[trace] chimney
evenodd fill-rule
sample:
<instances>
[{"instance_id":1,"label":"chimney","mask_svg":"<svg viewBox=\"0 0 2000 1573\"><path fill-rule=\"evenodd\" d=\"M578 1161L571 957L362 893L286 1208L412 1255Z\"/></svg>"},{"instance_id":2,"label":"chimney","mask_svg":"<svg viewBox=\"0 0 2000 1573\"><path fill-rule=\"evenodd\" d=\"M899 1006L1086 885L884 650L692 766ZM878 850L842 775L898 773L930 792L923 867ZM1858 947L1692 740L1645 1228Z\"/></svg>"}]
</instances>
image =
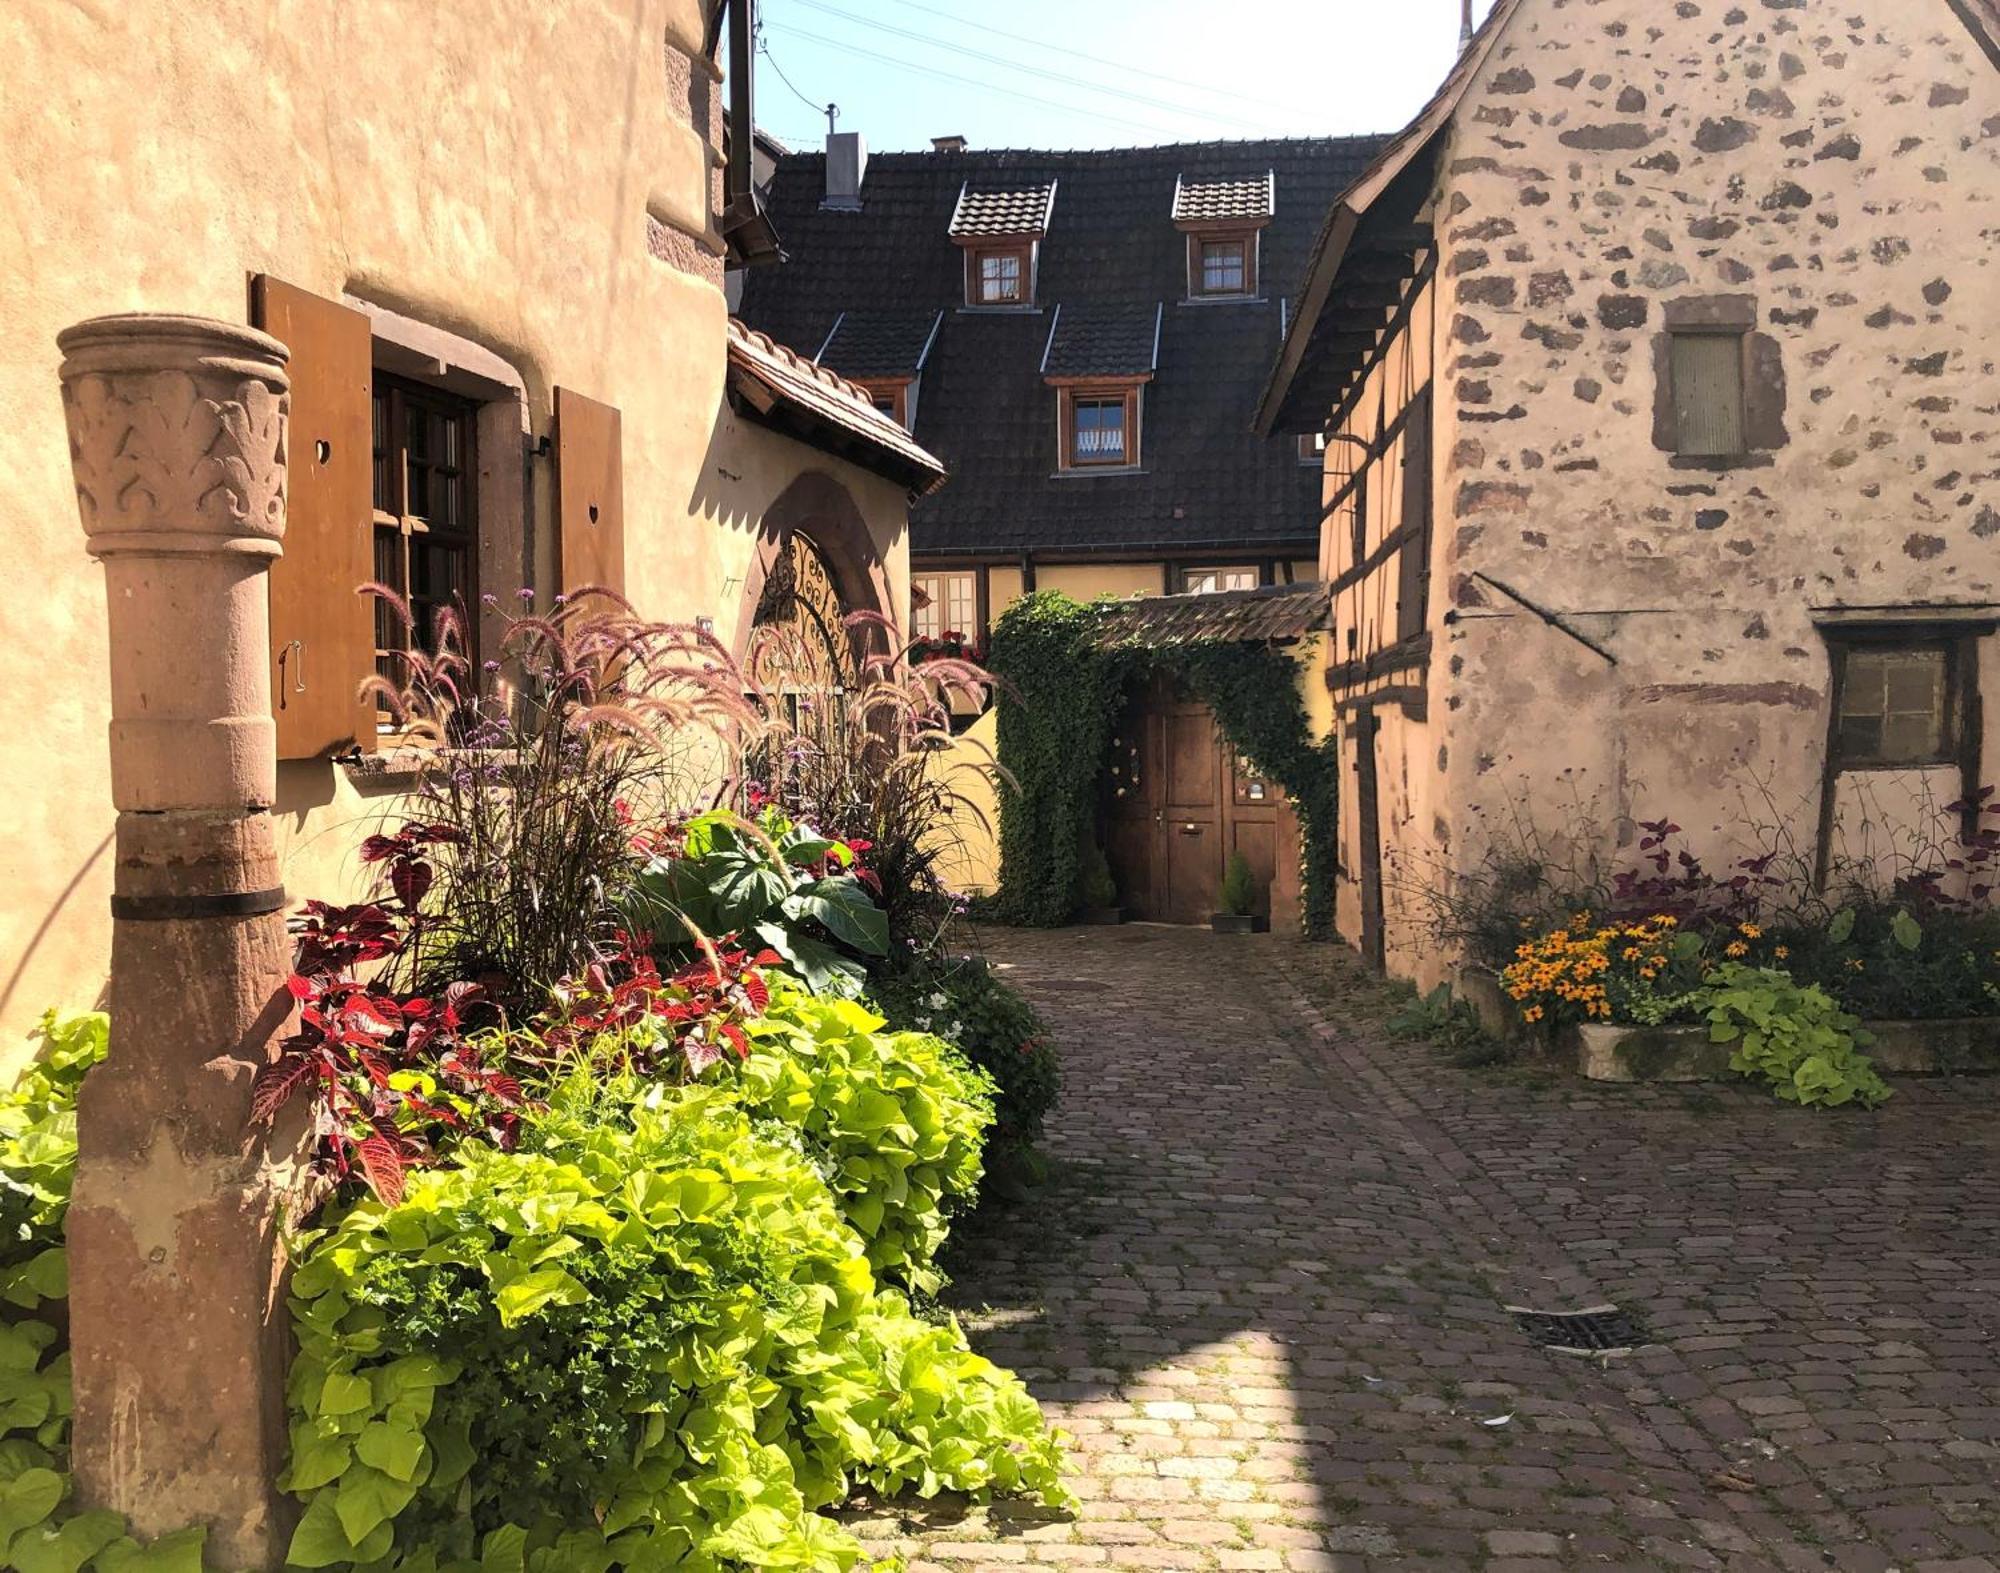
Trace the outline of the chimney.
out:
<instances>
[{"instance_id":1,"label":"chimney","mask_svg":"<svg viewBox=\"0 0 2000 1573\"><path fill-rule=\"evenodd\" d=\"M1469 46L1474 36L1473 7L1473 0L1461 0L1462 14L1460 38L1460 48L1462 53Z\"/></svg>"},{"instance_id":2,"label":"chimney","mask_svg":"<svg viewBox=\"0 0 2000 1573\"><path fill-rule=\"evenodd\" d=\"M933 151L941 153L953 153L966 151L967 141L963 135L952 134L932 138Z\"/></svg>"},{"instance_id":3,"label":"chimney","mask_svg":"<svg viewBox=\"0 0 2000 1573\"><path fill-rule=\"evenodd\" d=\"M867 161L866 145L862 134L829 132L826 145L825 197L822 206L829 209L857 211L861 208L861 192Z\"/></svg>"}]
</instances>

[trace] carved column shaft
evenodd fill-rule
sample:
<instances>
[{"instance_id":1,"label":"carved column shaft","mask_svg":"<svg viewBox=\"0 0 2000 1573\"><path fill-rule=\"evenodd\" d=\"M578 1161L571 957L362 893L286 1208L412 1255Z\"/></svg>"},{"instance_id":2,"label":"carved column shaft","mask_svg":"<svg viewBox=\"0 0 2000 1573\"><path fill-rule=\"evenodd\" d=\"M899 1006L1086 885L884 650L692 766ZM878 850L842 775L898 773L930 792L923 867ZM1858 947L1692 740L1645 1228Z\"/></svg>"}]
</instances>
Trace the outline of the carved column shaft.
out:
<instances>
[{"instance_id":1,"label":"carved column shaft","mask_svg":"<svg viewBox=\"0 0 2000 1573\"><path fill-rule=\"evenodd\" d=\"M79 1169L68 1223L75 1411L72 1460L81 1498L124 1513L143 1536L206 1522L213 1560L236 1569L281 1567L288 1522L275 1479L285 1457L283 1386L288 1345L276 1229L285 1158L249 1135L249 1080L285 1021L287 948L271 820L277 766L269 689L266 571L284 531L288 392L285 346L245 327L178 316L94 318L60 335L64 406L87 550L105 563L112 700L110 747L117 829L109 1057L88 1077L79 1102Z\"/></svg>"}]
</instances>

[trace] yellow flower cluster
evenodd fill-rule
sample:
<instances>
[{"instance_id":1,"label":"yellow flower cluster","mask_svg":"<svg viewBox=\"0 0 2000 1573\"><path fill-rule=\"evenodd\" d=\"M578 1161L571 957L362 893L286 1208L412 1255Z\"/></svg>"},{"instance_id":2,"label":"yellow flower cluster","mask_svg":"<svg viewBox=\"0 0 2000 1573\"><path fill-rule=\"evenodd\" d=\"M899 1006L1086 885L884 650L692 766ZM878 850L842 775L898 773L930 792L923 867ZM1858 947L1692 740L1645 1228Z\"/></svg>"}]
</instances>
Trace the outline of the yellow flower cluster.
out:
<instances>
[{"instance_id":1,"label":"yellow flower cluster","mask_svg":"<svg viewBox=\"0 0 2000 1573\"><path fill-rule=\"evenodd\" d=\"M1657 915L1644 923L1594 926L1589 913L1574 914L1570 925L1517 946L1516 959L1502 974L1502 983L1509 996L1523 1005L1523 1017L1530 1022L1540 1022L1552 1011L1593 1020L1610 1020L1613 1012L1605 977L1612 970L1614 949L1619 960L1633 967L1640 978L1651 982L1668 963L1667 945L1678 920L1669 915Z\"/></svg>"}]
</instances>

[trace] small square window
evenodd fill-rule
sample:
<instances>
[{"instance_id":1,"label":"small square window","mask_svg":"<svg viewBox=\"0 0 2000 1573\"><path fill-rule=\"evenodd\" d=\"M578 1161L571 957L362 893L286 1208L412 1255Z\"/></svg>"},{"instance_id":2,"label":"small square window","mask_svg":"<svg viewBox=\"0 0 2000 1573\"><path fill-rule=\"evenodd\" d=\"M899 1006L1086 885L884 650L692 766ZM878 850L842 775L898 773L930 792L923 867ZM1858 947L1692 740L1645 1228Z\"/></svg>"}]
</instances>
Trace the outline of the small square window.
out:
<instances>
[{"instance_id":1,"label":"small square window","mask_svg":"<svg viewBox=\"0 0 2000 1573\"><path fill-rule=\"evenodd\" d=\"M979 252L976 257L976 298L978 304L1015 304L1025 300L1024 279L1024 257L1019 251Z\"/></svg>"},{"instance_id":2,"label":"small square window","mask_svg":"<svg viewBox=\"0 0 2000 1573\"><path fill-rule=\"evenodd\" d=\"M1301 433L1297 439L1297 456L1299 464L1317 467L1323 464L1327 441L1324 432Z\"/></svg>"},{"instance_id":3,"label":"small square window","mask_svg":"<svg viewBox=\"0 0 2000 1573\"><path fill-rule=\"evenodd\" d=\"M974 571L919 573L912 576L912 635L932 647L962 646L948 653L962 653L976 646L984 636L978 618L978 575Z\"/></svg>"},{"instance_id":4,"label":"small square window","mask_svg":"<svg viewBox=\"0 0 2000 1573\"><path fill-rule=\"evenodd\" d=\"M1834 735L1835 767L1890 767L1950 763L1956 753L1952 648L1945 644L1836 645L1840 700Z\"/></svg>"},{"instance_id":5,"label":"small square window","mask_svg":"<svg viewBox=\"0 0 2000 1573\"><path fill-rule=\"evenodd\" d=\"M1127 456L1127 400L1121 397L1079 397L1073 401L1072 442L1072 461L1079 464L1123 464Z\"/></svg>"},{"instance_id":6,"label":"small square window","mask_svg":"<svg viewBox=\"0 0 2000 1573\"><path fill-rule=\"evenodd\" d=\"M1671 333L1671 369L1675 451L1685 456L1713 458L1736 456L1746 452L1744 359L1744 336L1739 332L1682 331Z\"/></svg>"},{"instance_id":7,"label":"small square window","mask_svg":"<svg viewBox=\"0 0 2000 1573\"><path fill-rule=\"evenodd\" d=\"M1202 292L1208 294L1244 293L1247 287L1246 242L1238 240L1204 242L1201 248Z\"/></svg>"}]
</instances>

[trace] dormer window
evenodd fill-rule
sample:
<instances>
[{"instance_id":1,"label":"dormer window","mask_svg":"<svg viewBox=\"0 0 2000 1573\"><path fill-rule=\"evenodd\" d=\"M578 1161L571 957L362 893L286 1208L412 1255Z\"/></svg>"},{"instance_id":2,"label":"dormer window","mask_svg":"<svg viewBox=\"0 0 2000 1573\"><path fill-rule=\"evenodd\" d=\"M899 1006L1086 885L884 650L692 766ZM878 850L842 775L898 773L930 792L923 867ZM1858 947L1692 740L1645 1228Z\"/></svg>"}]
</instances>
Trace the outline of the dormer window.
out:
<instances>
[{"instance_id":1,"label":"dormer window","mask_svg":"<svg viewBox=\"0 0 2000 1573\"><path fill-rule=\"evenodd\" d=\"M1029 300L1027 283L1032 261L1032 247L973 248L970 255L970 271L973 285L972 298L968 303L975 305L1023 305Z\"/></svg>"},{"instance_id":2,"label":"dormer window","mask_svg":"<svg viewBox=\"0 0 2000 1573\"><path fill-rule=\"evenodd\" d=\"M965 306L975 309L1019 309L1035 306L1040 242L1046 233L1055 200L1056 181L1048 181L974 190L969 182L961 189L947 233L964 254Z\"/></svg>"},{"instance_id":3,"label":"dormer window","mask_svg":"<svg viewBox=\"0 0 2000 1573\"><path fill-rule=\"evenodd\" d=\"M1177 181L1172 213L1174 224L1188 237L1187 290L1189 300L1254 299L1258 292L1261 230L1270 223L1275 204L1275 176L1268 170L1263 175L1249 179L1189 180L1184 176Z\"/></svg>"},{"instance_id":4,"label":"dormer window","mask_svg":"<svg viewBox=\"0 0 2000 1573\"><path fill-rule=\"evenodd\" d=\"M1234 236L1225 238L1199 239L1199 294L1207 295L1251 293L1251 252L1255 242L1253 237Z\"/></svg>"},{"instance_id":5,"label":"dormer window","mask_svg":"<svg viewBox=\"0 0 2000 1573\"><path fill-rule=\"evenodd\" d=\"M1058 473L1136 469L1142 462L1141 428L1145 384L1151 381L1157 368L1163 313L1159 303L1146 306L1057 305L1040 368L1047 383L1055 389L1058 436Z\"/></svg>"},{"instance_id":6,"label":"dormer window","mask_svg":"<svg viewBox=\"0 0 2000 1573\"><path fill-rule=\"evenodd\" d=\"M864 389L874 407L913 433L922 374L943 319L942 311L842 311L814 358Z\"/></svg>"}]
</instances>

